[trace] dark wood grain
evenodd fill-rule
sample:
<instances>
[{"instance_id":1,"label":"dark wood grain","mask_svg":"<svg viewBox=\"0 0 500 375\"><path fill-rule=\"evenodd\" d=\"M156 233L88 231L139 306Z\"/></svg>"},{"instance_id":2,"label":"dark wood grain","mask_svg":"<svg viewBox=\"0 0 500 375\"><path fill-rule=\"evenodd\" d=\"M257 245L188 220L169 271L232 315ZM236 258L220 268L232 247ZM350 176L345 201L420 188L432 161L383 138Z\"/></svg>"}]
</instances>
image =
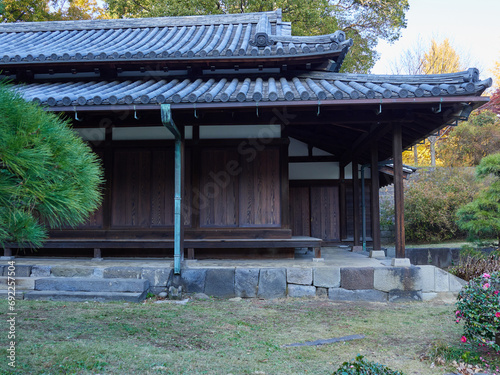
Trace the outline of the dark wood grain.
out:
<instances>
[{"instance_id":1,"label":"dark wood grain","mask_svg":"<svg viewBox=\"0 0 500 375\"><path fill-rule=\"evenodd\" d=\"M278 148L267 147L263 150L251 155L241 155L242 172L240 177L239 226L244 226L253 227L280 226L280 215L281 211L280 192L280 153Z\"/></svg>"},{"instance_id":2,"label":"dark wood grain","mask_svg":"<svg viewBox=\"0 0 500 375\"><path fill-rule=\"evenodd\" d=\"M298 236L310 236L310 202L309 187L290 187L290 200L289 205L290 211L291 227L293 235Z\"/></svg>"},{"instance_id":3,"label":"dark wood grain","mask_svg":"<svg viewBox=\"0 0 500 375\"><path fill-rule=\"evenodd\" d=\"M236 227L238 224L238 175L234 175L234 173L227 167L239 162L239 156L236 150L225 148L220 149L208 148L201 151L201 165L200 182L196 194L198 198L200 210L200 227Z\"/></svg>"},{"instance_id":4,"label":"dark wood grain","mask_svg":"<svg viewBox=\"0 0 500 375\"><path fill-rule=\"evenodd\" d=\"M149 227L151 203L150 193L151 171L150 165L151 161L151 152L143 150L116 150L114 157L114 167L113 171L114 181L112 195L112 227L136 227L145 228Z\"/></svg>"},{"instance_id":5,"label":"dark wood grain","mask_svg":"<svg viewBox=\"0 0 500 375\"><path fill-rule=\"evenodd\" d=\"M339 191L338 186L321 187L311 187L311 235L328 241L340 241L340 226L339 203Z\"/></svg>"}]
</instances>

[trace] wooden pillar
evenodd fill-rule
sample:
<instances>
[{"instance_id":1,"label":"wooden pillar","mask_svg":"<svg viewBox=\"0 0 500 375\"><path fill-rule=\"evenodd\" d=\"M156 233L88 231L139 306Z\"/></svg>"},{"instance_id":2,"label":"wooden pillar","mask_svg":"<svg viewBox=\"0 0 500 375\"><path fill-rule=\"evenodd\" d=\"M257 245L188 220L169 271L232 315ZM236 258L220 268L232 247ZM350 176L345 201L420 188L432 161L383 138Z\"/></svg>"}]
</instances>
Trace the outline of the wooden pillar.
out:
<instances>
[{"instance_id":1,"label":"wooden pillar","mask_svg":"<svg viewBox=\"0 0 500 375\"><path fill-rule=\"evenodd\" d=\"M4 255L2 256L7 257L12 257L12 252L11 248L5 247L4 250Z\"/></svg>"},{"instance_id":2,"label":"wooden pillar","mask_svg":"<svg viewBox=\"0 0 500 375\"><path fill-rule=\"evenodd\" d=\"M402 129L400 124L395 124L393 128L393 150L394 172L394 193L395 215L395 234L396 258L405 258L405 239L404 216L404 193L403 178L402 149Z\"/></svg>"},{"instance_id":3,"label":"wooden pillar","mask_svg":"<svg viewBox=\"0 0 500 375\"><path fill-rule=\"evenodd\" d=\"M353 226L354 230L353 247L353 251L361 251L360 246L361 248L360 235L361 230L360 223L360 185L358 173L358 164L355 160L352 163L353 193Z\"/></svg>"},{"instance_id":4,"label":"wooden pillar","mask_svg":"<svg viewBox=\"0 0 500 375\"><path fill-rule=\"evenodd\" d=\"M339 199L340 221L340 228L341 234L340 239L347 239L347 222L346 201L346 197L345 174L345 166L340 165L340 172Z\"/></svg>"},{"instance_id":5,"label":"wooden pillar","mask_svg":"<svg viewBox=\"0 0 500 375\"><path fill-rule=\"evenodd\" d=\"M378 159L378 145L374 143L371 148L371 216L372 230L373 250L380 250L381 248L380 216L379 197L379 182Z\"/></svg>"}]
</instances>

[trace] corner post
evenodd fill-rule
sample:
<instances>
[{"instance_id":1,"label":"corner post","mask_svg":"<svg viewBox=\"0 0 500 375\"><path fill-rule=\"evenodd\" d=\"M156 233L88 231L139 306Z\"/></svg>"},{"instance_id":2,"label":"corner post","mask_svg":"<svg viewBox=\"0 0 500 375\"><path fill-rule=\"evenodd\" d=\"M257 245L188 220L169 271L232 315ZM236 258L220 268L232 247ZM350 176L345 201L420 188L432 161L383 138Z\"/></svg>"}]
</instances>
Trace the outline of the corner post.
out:
<instances>
[{"instance_id":1,"label":"corner post","mask_svg":"<svg viewBox=\"0 0 500 375\"><path fill-rule=\"evenodd\" d=\"M353 160L352 163L352 170L353 192L353 218L354 222L353 231L353 245L352 252L362 251L362 248L360 240L360 194L359 171L359 167L357 161Z\"/></svg>"},{"instance_id":2,"label":"corner post","mask_svg":"<svg viewBox=\"0 0 500 375\"><path fill-rule=\"evenodd\" d=\"M404 194L403 177L402 148L402 129L401 124L394 124L393 129L393 150L394 172L394 187L395 221L395 246L396 244L395 254L397 259L405 259L405 238L404 215Z\"/></svg>"},{"instance_id":3,"label":"corner post","mask_svg":"<svg viewBox=\"0 0 500 375\"><path fill-rule=\"evenodd\" d=\"M385 257L385 253L381 249L380 215L379 194L379 190L380 186L379 181L378 158L378 147L377 143L373 143L371 147L371 215L372 231L373 249L370 253L370 257Z\"/></svg>"}]
</instances>

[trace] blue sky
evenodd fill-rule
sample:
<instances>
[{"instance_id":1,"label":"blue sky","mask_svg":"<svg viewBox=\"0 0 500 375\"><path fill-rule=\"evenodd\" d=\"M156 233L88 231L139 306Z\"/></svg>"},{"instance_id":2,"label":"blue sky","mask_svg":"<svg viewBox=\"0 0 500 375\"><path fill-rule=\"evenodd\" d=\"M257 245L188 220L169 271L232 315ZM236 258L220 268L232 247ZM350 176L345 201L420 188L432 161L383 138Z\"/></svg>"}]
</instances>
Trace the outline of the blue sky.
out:
<instances>
[{"instance_id":1,"label":"blue sky","mask_svg":"<svg viewBox=\"0 0 500 375\"><path fill-rule=\"evenodd\" d=\"M377 50L382 56L371 72L377 74L390 73L389 64L406 50L415 45L420 37L424 44L429 42L433 37L438 40L442 40L448 37L457 52L470 55L471 65L480 69L482 79L490 77L495 61L500 61L500 0L409 0L410 9L407 13L407 28L403 30L401 39L392 44L381 42Z\"/></svg>"}]
</instances>

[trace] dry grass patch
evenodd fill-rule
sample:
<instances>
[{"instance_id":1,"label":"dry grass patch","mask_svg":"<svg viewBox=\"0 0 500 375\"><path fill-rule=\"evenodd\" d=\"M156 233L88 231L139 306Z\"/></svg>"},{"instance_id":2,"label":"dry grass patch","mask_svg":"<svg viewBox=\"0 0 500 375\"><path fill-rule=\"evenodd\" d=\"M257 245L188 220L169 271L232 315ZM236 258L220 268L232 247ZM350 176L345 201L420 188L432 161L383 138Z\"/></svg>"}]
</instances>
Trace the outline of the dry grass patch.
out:
<instances>
[{"instance_id":1,"label":"dry grass patch","mask_svg":"<svg viewBox=\"0 0 500 375\"><path fill-rule=\"evenodd\" d=\"M19 301L16 306L18 314L17 333L17 369L12 374L251 374L260 371L269 374L331 374L341 363L361 354L371 361L375 361L409 374L443 374L447 369L441 365L431 369L431 361L420 361L420 356L437 342L459 343L461 327L454 323L454 309L452 305L421 303L397 304L367 303L337 303L326 300L278 300L268 301L253 299L236 302L223 300L193 301L184 306L170 304L84 303ZM346 336L356 334L365 335L365 339L313 347L282 348L287 344ZM5 334L0 336L2 358L6 357L7 339ZM6 312L6 301L1 301L1 310ZM3 360L0 371L9 371Z\"/></svg>"}]
</instances>

